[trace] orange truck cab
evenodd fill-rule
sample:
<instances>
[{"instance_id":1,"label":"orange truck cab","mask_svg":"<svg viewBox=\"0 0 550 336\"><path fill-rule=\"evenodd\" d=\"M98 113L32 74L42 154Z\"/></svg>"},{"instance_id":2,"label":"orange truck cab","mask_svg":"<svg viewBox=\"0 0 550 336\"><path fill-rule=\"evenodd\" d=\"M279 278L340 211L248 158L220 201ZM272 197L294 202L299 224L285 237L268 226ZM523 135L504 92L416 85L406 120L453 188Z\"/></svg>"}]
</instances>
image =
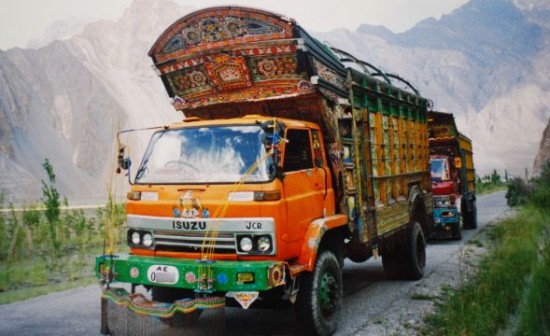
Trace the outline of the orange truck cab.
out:
<instances>
[{"instance_id":1,"label":"orange truck cab","mask_svg":"<svg viewBox=\"0 0 550 336\"><path fill-rule=\"evenodd\" d=\"M293 304L309 332L325 335L336 329L343 300L342 268L346 257L358 263L381 254L385 272L396 278L418 279L422 277L426 258L425 241L433 219L427 131L427 101L407 82L396 75L387 74L341 50L331 49L310 36L293 19L261 10L238 7L213 7L191 13L172 24L157 40L149 52L175 108L184 114L183 121L156 129L141 161L132 177L126 205L128 253L108 254L96 258L96 274L103 287L102 333L109 333L106 302L124 305L134 312L153 315L169 320L183 314L197 314L204 309L235 305L245 309ZM151 292L150 298L127 292L115 283L142 286ZM119 150L119 169L127 170L132 166L122 145ZM410 88L402 90L392 84L396 80ZM120 138L130 131L121 131Z\"/></svg>"}]
</instances>

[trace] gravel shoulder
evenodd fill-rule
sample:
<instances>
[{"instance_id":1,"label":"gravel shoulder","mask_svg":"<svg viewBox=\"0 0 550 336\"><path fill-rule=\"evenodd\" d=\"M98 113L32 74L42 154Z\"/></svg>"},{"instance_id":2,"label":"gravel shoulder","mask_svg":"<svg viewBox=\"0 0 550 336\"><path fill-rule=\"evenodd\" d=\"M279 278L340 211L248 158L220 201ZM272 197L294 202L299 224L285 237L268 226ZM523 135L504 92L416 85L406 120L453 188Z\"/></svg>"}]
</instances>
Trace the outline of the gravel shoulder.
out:
<instances>
[{"instance_id":1,"label":"gravel shoulder","mask_svg":"<svg viewBox=\"0 0 550 336\"><path fill-rule=\"evenodd\" d=\"M369 288L370 295L366 294L364 298L372 302L378 302L378 309L365 320L365 324L353 330L344 327L336 334L341 335L425 335L425 327L424 318L436 311L438 302L444 302L449 289L458 289L476 274L481 260L490 250L492 242L487 234L491 226L498 225L499 220L511 215L512 211L506 211L492 221L483 223L483 227L474 231L465 231L466 235L460 243L443 241L432 242L428 249L429 260L424 278L408 285L404 284L394 289L391 288L392 284L388 281L377 283L373 288Z\"/></svg>"}]
</instances>

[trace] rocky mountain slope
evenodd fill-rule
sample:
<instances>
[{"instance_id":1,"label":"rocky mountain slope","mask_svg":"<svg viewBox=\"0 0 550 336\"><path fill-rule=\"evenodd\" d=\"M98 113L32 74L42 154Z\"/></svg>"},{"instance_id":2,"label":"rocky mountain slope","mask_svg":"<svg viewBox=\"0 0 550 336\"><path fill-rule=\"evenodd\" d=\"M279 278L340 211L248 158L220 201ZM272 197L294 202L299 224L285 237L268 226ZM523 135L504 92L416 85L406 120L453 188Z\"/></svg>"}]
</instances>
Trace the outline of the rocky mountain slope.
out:
<instances>
[{"instance_id":1,"label":"rocky mountain slope","mask_svg":"<svg viewBox=\"0 0 550 336\"><path fill-rule=\"evenodd\" d=\"M74 202L94 202L103 200L112 169L114 134L116 129L164 124L182 118L170 106L160 80L152 69L147 53L157 36L174 21L193 9L180 7L170 0L134 0L118 22L101 21L91 24L69 39L54 42L37 49L13 49L0 52L0 183L7 202L36 201L40 196L40 180L46 179L41 164L48 157L56 171L59 190ZM437 110L454 112L459 126L474 141L475 159L481 175L495 169L507 169L513 174L522 174L525 167L531 169L544 128L550 115L550 57L550 5L543 0L474 0L438 20L428 18L407 32L395 34L385 28L363 25L357 31L337 30L313 35L366 61L410 80L423 95L432 99Z\"/></svg>"},{"instance_id":2,"label":"rocky mountain slope","mask_svg":"<svg viewBox=\"0 0 550 336\"><path fill-rule=\"evenodd\" d=\"M320 35L325 40L338 48L347 50L367 61L389 72L397 73L410 80L422 94L434 100L434 110L454 112L459 128L474 141L475 159L479 173L484 174L495 169L502 170L506 169L512 174L522 175L525 168L532 170L534 158L537 152L542 133L550 115L550 96L548 92L550 81L550 58L546 57L550 53L549 4L544 1L473 0L439 20L427 19L405 33L395 34L383 28L363 25L356 31L341 30Z\"/></svg>"},{"instance_id":3,"label":"rocky mountain slope","mask_svg":"<svg viewBox=\"0 0 550 336\"><path fill-rule=\"evenodd\" d=\"M5 202L32 202L38 200L41 194L41 180L47 179L41 165L47 157L57 173L57 183L62 195L66 195L71 201L89 203L104 202L114 154L115 133L118 128L159 125L181 119L181 115L172 109L160 81L152 68L147 53L156 38L166 27L192 9L180 7L171 1L152 1L136 0L125 12L118 22L102 21L87 25L81 33L67 40L54 42L38 49L13 49L0 52L0 168L4 168L0 177L0 185L5 197Z\"/></svg>"}]
</instances>

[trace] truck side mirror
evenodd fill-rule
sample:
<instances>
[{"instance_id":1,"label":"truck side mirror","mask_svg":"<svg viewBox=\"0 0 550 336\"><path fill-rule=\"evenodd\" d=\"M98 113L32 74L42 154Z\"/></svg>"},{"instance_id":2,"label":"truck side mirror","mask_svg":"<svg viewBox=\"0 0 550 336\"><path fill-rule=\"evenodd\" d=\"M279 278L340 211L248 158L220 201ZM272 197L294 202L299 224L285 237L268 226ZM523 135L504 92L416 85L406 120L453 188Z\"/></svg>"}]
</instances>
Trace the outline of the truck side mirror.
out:
<instances>
[{"instance_id":1,"label":"truck side mirror","mask_svg":"<svg viewBox=\"0 0 550 336\"><path fill-rule=\"evenodd\" d=\"M462 167L462 163L461 158L457 157L454 158L454 163L456 168L460 168Z\"/></svg>"},{"instance_id":2,"label":"truck side mirror","mask_svg":"<svg viewBox=\"0 0 550 336\"><path fill-rule=\"evenodd\" d=\"M131 161L128 155L126 146L123 145L119 147L118 154L118 164L117 173L120 174L122 170L127 170L129 169L131 165Z\"/></svg>"}]
</instances>

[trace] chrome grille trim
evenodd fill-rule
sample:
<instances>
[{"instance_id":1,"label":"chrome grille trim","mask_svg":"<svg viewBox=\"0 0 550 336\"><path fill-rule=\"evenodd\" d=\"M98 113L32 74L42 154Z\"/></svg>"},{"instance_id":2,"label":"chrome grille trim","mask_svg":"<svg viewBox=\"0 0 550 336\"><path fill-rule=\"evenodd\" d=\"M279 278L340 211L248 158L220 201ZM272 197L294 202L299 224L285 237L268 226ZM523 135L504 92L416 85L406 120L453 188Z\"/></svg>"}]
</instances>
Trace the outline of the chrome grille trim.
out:
<instances>
[{"instance_id":1,"label":"chrome grille trim","mask_svg":"<svg viewBox=\"0 0 550 336\"><path fill-rule=\"evenodd\" d=\"M236 254L236 242L234 234L220 233L214 238L209 235L205 237L203 234L175 232L153 232L156 247L168 246L194 250L203 248L207 248L207 244L202 244L206 239L208 242L213 241L213 246L214 250L220 249L225 250L230 250Z\"/></svg>"}]
</instances>

